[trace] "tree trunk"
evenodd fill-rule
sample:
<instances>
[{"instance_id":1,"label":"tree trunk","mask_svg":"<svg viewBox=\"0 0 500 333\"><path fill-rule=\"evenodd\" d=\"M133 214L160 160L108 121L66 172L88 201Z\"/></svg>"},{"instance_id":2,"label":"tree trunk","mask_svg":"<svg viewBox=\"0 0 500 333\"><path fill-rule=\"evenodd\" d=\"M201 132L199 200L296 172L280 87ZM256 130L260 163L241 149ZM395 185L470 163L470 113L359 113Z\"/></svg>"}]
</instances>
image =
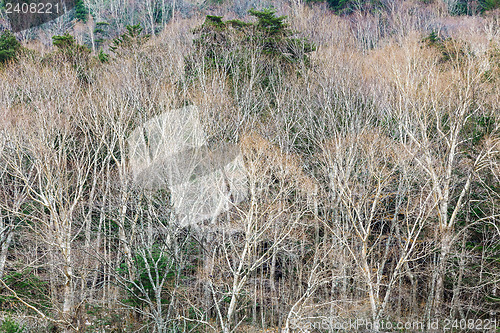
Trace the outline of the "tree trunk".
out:
<instances>
[{"instance_id":1,"label":"tree trunk","mask_svg":"<svg viewBox=\"0 0 500 333\"><path fill-rule=\"evenodd\" d=\"M452 238L452 230L448 228L443 228L441 243L440 252L434 276L435 282L435 294L432 307L433 311L437 317L443 317L443 310L444 286L444 280L446 272L446 263L451 248Z\"/></svg>"},{"instance_id":2,"label":"tree trunk","mask_svg":"<svg viewBox=\"0 0 500 333\"><path fill-rule=\"evenodd\" d=\"M2 243L0 255L0 279L3 278L4 274L6 261L8 252L12 239L13 232L10 230L3 243Z\"/></svg>"}]
</instances>

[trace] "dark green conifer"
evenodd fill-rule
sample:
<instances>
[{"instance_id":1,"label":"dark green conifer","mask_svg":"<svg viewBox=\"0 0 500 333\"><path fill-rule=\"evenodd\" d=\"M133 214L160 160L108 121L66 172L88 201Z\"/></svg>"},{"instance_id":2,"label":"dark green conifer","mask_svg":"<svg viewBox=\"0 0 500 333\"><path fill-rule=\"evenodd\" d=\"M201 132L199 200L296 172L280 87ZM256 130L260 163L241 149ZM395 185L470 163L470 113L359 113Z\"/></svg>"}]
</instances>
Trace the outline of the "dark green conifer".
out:
<instances>
[{"instance_id":1,"label":"dark green conifer","mask_svg":"<svg viewBox=\"0 0 500 333\"><path fill-rule=\"evenodd\" d=\"M14 35L10 31L6 30L0 35L0 64L4 63L11 60L16 60L18 52L21 48L21 45Z\"/></svg>"},{"instance_id":2,"label":"dark green conifer","mask_svg":"<svg viewBox=\"0 0 500 333\"><path fill-rule=\"evenodd\" d=\"M77 0L75 4L75 18L85 23L86 23L88 18L89 12L85 5L84 4L83 0Z\"/></svg>"}]
</instances>

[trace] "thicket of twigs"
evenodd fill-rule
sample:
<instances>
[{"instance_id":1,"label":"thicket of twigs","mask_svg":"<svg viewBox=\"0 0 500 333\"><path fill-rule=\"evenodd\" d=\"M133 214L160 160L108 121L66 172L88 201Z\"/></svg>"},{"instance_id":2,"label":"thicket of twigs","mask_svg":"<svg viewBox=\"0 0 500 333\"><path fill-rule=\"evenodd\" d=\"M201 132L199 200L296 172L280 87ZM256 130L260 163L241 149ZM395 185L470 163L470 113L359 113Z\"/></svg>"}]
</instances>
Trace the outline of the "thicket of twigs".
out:
<instances>
[{"instance_id":1,"label":"thicket of twigs","mask_svg":"<svg viewBox=\"0 0 500 333\"><path fill-rule=\"evenodd\" d=\"M76 47L45 53L30 49L0 70L0 277L0 306L6 327L24 327L29 331L109 332L259 332L264 331L301 332L315 324L318 332L335 332L333 323L359 319L375 322L493 319L498 317L500 274L499 175L500 35L498 11L481 16L449 17L440 6L402 0L381 11L337 16L320 7L290 6L286 26L249 25L212 18L177 19L150 40L133 40L103 64ZM155 116L188 104L197 105L208 140L238 144L244 157L249 197L216 219L188 227L179 227L167 188L153 191L135 186L128 165L127 137L134 128ZM315 323L331 322L330 328Z\"/></svg>"}]
</instances>

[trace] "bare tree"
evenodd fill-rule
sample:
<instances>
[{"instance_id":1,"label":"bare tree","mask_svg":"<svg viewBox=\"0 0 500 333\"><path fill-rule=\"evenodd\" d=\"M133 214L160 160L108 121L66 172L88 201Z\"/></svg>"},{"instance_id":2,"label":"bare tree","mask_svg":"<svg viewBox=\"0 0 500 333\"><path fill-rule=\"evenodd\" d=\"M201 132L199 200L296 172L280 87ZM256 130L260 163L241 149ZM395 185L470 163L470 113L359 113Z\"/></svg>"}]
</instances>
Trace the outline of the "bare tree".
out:
<instances>
[{"instance_id":1,"label":"bare tree","mask_svg":"<svg viewBox=\"0 0 500 333\"><path fill-rule=\"evenodd\" d=\"M489 85L482 78L486 69L470 55L463 52L464 45L458 42L445 46L450 58L448 63L438 65L439 58L433 54L415 53L405 60L406 64L413 62L412 66L404 70L395 64L394 69L396 87L395 91L394 116L398 123L400 136L404 139L405 149L409 155L414 157L419 166L432 186L437 219L436 238L439 251L436 266L432 273L431 286L427 308L427 318L434 309L441 314L447 261L453 246L460 236L456 233L457 223L471 190L472 182L481 181L480 175L482 170L490 167L492 161L497 160L496 129L488 134L492 138L484 140L482 145L471 148L471 143L475 140L474 133L470 131L481 116L486 115L488 108L480 97L489 90ZM460 172L455 171L460 167ZM471 227L474 223L466 226Z\"/></svg>"}]
</instances>

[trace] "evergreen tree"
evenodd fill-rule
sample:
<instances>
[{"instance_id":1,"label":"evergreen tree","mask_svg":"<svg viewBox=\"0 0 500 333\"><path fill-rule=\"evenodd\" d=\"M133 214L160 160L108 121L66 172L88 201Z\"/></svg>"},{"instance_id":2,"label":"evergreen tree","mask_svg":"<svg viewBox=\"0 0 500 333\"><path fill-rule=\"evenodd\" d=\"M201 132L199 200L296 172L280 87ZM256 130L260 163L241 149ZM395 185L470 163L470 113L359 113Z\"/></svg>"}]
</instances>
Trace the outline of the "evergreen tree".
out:
<instances>
[{"instance_id":1,"label":"evergreen tree","mask_svg":"<svg viewBox=\"0 0 500 333\"><path fill-rule=\"evenodd\" d=\"M16 60L17 54L21 47L21 45L14 35L10 31L6 30L0 36L0 64L12 60Z\"/></svg>"},{"instance_id":2,"label":"evergreen tree","mask_svg":"<svg viewBox=\"0 0 500 333\"><path fill-rule=\"evenodd\" d=\"M89 64L91 59L90 54L91 53L90 49L83 45L78 44L74 38L74 37L66 33L65 35L57 36L52 37L53 41L53 45L57 48L56 56L61 57L63 61L70 63L76 70L79 78L80 79L85 82L89 82L89 77L88 72Z\"/></svg>"},{"instance_id":3,"label":"evergreen tree","mask_svg":"<svg viewBox=\"0 0 500 333\"><path fill-rule=\"evenodd\" d=\"M87 22L89 12L87 8L85 6L83 0L77 0L75 4L75 18L85 23Z\"/></svg>"},{"instance_id":4,"label":"evergreen tree","mask_svg":"<svg viewBox=\"0 0 500 333\"><path fill-rule=\"evenodd\" d=\"M126 26L127 32L118 37L113 40L113 45L110 46L111 51L115 53L119 53L119 50L130 49L136 46L142 45L144 43L149 39L150 35L146 35L142 34L143 29L140 24Z\"/></svg>"},{"instance_id":5,"label":"evergreen tree","mask_svg":"<svg viewBox=\"0 0 500 333\"><path fill-rule=\"evenodd\" d=\"M97 22L94 30L95 40L95 44L96 48L100 48L104 44L106 40L109 36L109 31L108 31L110 24L107 22Z\"/></svg>"},{"instance_id":6,"label":"evergreen tree","mask_svg":"<svg viewBox=\"0 0 500 333\"><path fill-rule=\"evenodd\" d=\"M276 16L275 9L265 9L261 11L250 10L249 14L257 18L257 22L248 23L237 20L223 21L221 16L207 16L203 25L193 31L200 36L194 40L195 52L187 62L187 69L189 73L193 61L197 61L203 58L213 65L222 68L234 68L235 63L245 68L251 53L255 51L260 55L263 68L267 68L268 74L278 69L292 68L299 62L309 63L307 54L315 50L315 46L303 38L296 37L295 32L288 28L285 16Z\"/></svg>"},{"instance_id":7,"label":"evergreen tree","mask_svg":"<svg viewBox=\"0 0 500 333\"><path fill-rule=\"evenodd\" d=\"M481 0L480 3L482 12L483 11L493 10L499 8L500 8L500 0Z\"/></svg>"},{"instance_id":8,"label":"evergreen tree","mask_svg":"<svg viewBox=\"0 0 500 333\"><path fill-rule=\"evenodd\" d=\"M328 0L327 2L332 9L336 11L340 11L350 5L351 0Z\"/></svg>"},{"instance_id":9,"label":"evergreen tree","mask_svg":"<svg viewBox=\"0 0 500 333\"><path fill-rule=\"evenodd\" d=\"M73 36L69 35L70 34L66 34L64 35L57 35L52 37L54 46L61 50L73 48L76 46L76 42Z\"/></svg>"}]
</instances>

